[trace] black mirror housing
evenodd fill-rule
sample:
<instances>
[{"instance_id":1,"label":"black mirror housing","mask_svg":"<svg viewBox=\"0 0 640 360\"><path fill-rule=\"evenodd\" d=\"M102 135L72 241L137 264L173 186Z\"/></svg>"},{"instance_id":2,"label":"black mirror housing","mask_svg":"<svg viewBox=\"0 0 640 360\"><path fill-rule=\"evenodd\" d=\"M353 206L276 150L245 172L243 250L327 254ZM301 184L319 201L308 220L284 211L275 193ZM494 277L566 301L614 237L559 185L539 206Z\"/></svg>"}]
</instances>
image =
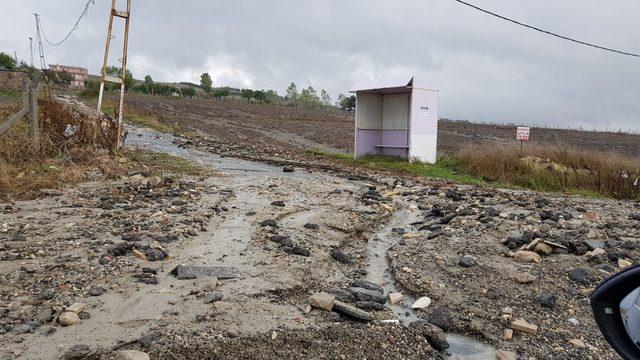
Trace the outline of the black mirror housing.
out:
<instances>
[{"instance_id":1,"label":"black mirror housing","mask_svg":"<svg viewBox=\"0 0 640 360\"><path fill-rule=\"evenodd\" d=\"M590 296L590 302L597 325L605 338L616 351L626 360L640 359L640 349L632 340L628 334L624 324L620 308L620 304L625 297L640 286L640 265L636 265L625 269L604 281L594 290Z\"/></svg>"}]
</instances>

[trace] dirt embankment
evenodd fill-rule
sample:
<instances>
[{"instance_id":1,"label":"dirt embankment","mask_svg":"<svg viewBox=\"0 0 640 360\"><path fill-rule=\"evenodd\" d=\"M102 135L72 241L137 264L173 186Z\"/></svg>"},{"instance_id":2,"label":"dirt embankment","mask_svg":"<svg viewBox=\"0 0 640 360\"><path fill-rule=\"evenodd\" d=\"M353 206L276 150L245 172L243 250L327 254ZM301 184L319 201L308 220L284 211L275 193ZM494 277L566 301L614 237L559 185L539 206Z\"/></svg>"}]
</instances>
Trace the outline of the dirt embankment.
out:
<instances>
[{"instance_id":1,"label":"dirt embankment","mask_svg":"<svg viewBox=\"0 0 640 360\"><path fill-rule=\"evenodd\" d=\"M137 111L156 117L169 126L176 126L186 130L194 130L211 139L253 154L284 154L293 152L302 153L309 149L350 152L353 148L354 130L353 114L340 112L277 106L262 105L235 101L208 101L193 99L177 99L158 97L132 96L127 98L127 104ZM582 149L586 151L615 152L633 157L640 153L640 136L625 133L584 131L544 128L532 128L531 143L546 146L558 146ZM464 121L440 120L438 131L438 150L442 153L453 153L470 146L477 145L515 143L516 126L477 124Z\"/></svg>"}]
</instances>

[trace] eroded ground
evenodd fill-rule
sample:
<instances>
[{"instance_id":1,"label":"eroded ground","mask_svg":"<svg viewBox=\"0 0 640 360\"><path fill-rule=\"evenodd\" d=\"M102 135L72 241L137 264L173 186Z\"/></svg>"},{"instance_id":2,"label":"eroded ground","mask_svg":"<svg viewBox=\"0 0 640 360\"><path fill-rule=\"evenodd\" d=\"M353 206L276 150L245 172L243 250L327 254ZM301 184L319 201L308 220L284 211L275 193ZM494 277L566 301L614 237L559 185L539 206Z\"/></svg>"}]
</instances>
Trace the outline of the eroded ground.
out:
<instances>
[{"instance_id":1,"label":"eroded ground","mask_svg":"<svg viewBox=\"0 0 640 360\"><path fill-rule=\"evenodd\" d=\"M152 359L227 358L354 358L422 359L447 357L443 338L459 358L495 358L494 348L520 358L616 358L598 331L592 319L587 298L590 290L607 275L638 260L639 203L601 200L526 192L503 191L340 170L289 169L213 155L211 143L193 143L147 130L131 129L127 144L181 156L214 169L215 175L197 178L168 175L156 178L134 173L120 181L87 183L37 200L3 204L0 219L0 354L9 359L109 358L119 349L136 349L149 353ZM365 311L375 319L364 323L344 314L309 307L309 296L320 291L331 293L349 306ZM227 267L234 275L181 280L169 272L179 265ZM518 318L538 327L534 334L516 330L508 341L503 334ZM263 148L237 144L223 152L256 155ZM433 300L426 309L411 310L413 300L426 296ZM388 292L401 291L405 298L398 305L388 302ZM223 144L226 140L211 133L212 143ZM374 289L382 287L382 302Z\"/></svg>"}]
</instances>

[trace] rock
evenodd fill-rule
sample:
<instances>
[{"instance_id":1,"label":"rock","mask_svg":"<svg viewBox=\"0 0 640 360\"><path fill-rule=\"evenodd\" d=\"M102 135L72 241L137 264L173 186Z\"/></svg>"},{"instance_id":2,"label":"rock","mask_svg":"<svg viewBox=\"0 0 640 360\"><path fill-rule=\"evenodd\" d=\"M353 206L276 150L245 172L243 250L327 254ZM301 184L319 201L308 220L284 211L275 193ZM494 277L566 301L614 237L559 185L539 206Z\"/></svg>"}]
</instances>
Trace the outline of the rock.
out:
<instances>
[{"instance_id":1,"label":"rock","mask_svg":"<svg viewBox=\"0 0 640 360\"><path fill-rule=\"evenodd\" d=\"M15 334L20 335L27 333L30 333L34 331L34 326L33 326L29 324L20 324L15 326L14 326L12 330Z\"/></svg>"},{"instance_id":2,"label":"rock","mask_svg":"<svg viewBox=\"0 0 640 360\"><path fill-rule=\"evenodd\" d=\"M334 303L333 310L337 312L354 318L360 320L367 321L371 321L375 319L373 315L367 312L337 300L335 300Z\"/></svg>"},{"instance_id":3,"label":"rock","mask_svg":"<svg viewBox=\"0 0 640 360\"><path fill-rule=\"evenodd\" d=\"M317 224L311 223L306 223L303 227L307 229L314 230L320 229L319 228L319 226Z\"/></svg>"},{"instance_id":4,"label":"rock","mask_svg":"<svg viewBox=\"0 0 640 360\"><path fill-rule=\"evenodd\" d=\"M446 307L437 307L430 311L427 316L427 321L431 324L437 326L445 331L450 331L452 327L452 313L450 309Z\"/></svg>"},{"instance_id":5,"label":"rock","mask_svg":"<svg viewBox=\"0 0 640 360\"><path fill-rule=\"evenodd\" d=\"M409 328L423 336L427 341L435 350L440 351L447 349L450 345L446 339L446 336L443 330L434 325L430 324L423 320L419 320L410 324Z\"/></svg>"},{"instance_id":6,"label":"rock","mask_svg":"<svg viewBox=\"0 0 640 360\"><path fill-rule=\"evenodd\" d=\"M553 250L553 248L547 244L541 242L536 245L534 250L537 253L545 255L548 255L552 254Z\"/></svg>"},{"instance_id":7,"label":"rock","mask_svg":"<svg viewBox=\"0 0 640 360\"><path fill-rule=\"evenodd\" d=\"M91 351L90 347L88 345L78 344L80 345L75 345L70 348L64 353L63 357L64 359L73 360L78 360L83 359L90 355Z\"/></svg>"},{"instance_id":8,"label":"rock","mask_svg":"<svg viewBox=\"0 0 640 360\"><path fill-rule=\"evenodd\" d=\"M151 332L141 337L138 341L143 348L147 348L147 349L156 341L160 338L159 334L156 332Z\"/></svg>"},{"instance_id":9,"label":"rock","mask_svg":"<svg viewBox=\"0 0 640 360\"><path fill-rule=\"evenodd\" d=\"M512 340L513 336L513 329L507 328L503 330L503 340L509 341Z\"/></svg>"},{"instance_id":10,"label":"rock","mask_svg":"<svg viewBox=\"0 0 640 360\"><path fill-rule=\"evenodd\" d=\"M590 285L593 280L591 276L587 270L583 268L577 268L573 270L572 270L569 275L570 279L574 281L583 285Z\"/></svg>"},{"instance_id":11,"label":"rock","mask_svg":"<svg viewBox=\"0 0 640 360\"><path fill-rule=\"evenodd\" d=\"M363 288L353 287L348 290L354 295L354 297L361 301L372 301L377 302L383 304L386 302L386 297L382 294L376 291L372 290L365 289Z\"/></svg>"},{"instance_id":12,"label":"rock","mask_svg":"<svg viewBox=\"0 0 640 360\"><path fill-rule=\"evenodd\" d=\"M356 307L357 307L364 310L383 311L387 309L388 308L384 305L380 303L372 301L356 301L355 303Z\"/></svg>"},{"instance_id":13,"label":"rock","mask_svg":"<svg viewBox=\"0 0 640 360\"><path fill-rule=\"evenodd\" d=\"M384 291L382 287L377 284L363 280L356 280L351 283L351 286L370 290L375 291L381 294L383 294Z\"/></svg>"},{"instance_id":14,"label":"rock","mask_svg":"<svg viewBox=\"0 0 640 360\"><path fill-rule=\"evenodd\" d=\"M308 257L310 256L310 251L307 249L301 246L297 245L292 248L291 253L297 255Z\"/></svg>"},{"instance_id":15,"label":"rock","mask_svg":"<svg viewBox=\"0 0 640 360\"><path fill-rule=\"evenodd\" d=\"M470 255L464 255L458 260L458 264L462 267L467 268L474 266L477 264L477 260L474 256Z\"/></svg>"},{"instance_id":16,"label":"rock","mask_svg":"<svg viewBox=\"0 0 640 360\"><path fill-rule=\"evenodd\" d=\"M523 232L519 231L512 231L508 233L506 240L503 243L508 247L513 250L514 250L528 243L532 240L534 235L532 232L528 231Z\"/></svg>"},{"instance_id":17,"label":"rock","mask_svg":"<svg viewBox=\"0 0 640 360\"><path fill-rule=\"evenodd\" d=\"M531 334L537 334L538 330L538 326L533 324L529 323L523 319L517 319L511 323L511 327L512 329Z\"/></svg>"},{"instance_id":18,"label":"rock","mask_svg":"<svg viewBox=\"0 0 640 360\"><path fill-rule=\"evenodd\" d=\"M582 340L578 339L572 339L568 341L571 344L577 347L583 348L587 346L586 345Z\"/></svg>"},{"instance_id":19,"label":"rock","mask_svg":"<svg viewBox=\"0 0 640 360\"><path fill-rule=\"evenodd\" d=\"M223 294L220 292L215 292L207 294L204 297L204 303L206 304L210 304L214 302L222 300L224 298L224 294Z\"/></svg>"},{"instance_id":20,"label":"rock","mask_svg":"<svg viewBox=\"0 0 640 360\"><path fill-rule=\"evenodd\" d=\"M122 351L117 351L114 355L114 356L113 360L150 360L150 359L149 355L143 352L134 350L126 350Z\"/></svg>"},{"instance_id":21,"label":"rock","mask_svg":"<svg viewBox=\"0 0 640 360\"><path fill-rule=\"evenodd\" d=\"M77 313L73 312L63 312L58 318L58 322L63 326L71 326L79 324L81 320Z\"/></svg>"},{"instance_id":22,"label":"rock","mask_svg":"<svg viewBox=\"0 0 640 360\"><path fill-rule=\"evenodd\" d=\"M400 303L404 298L403 294L399 292L388 293L390 303L395 305L396 304Z\"/></svg>"},{"instance_id":23,"label":"rock","mask_svg":"<svg viewBox=\"0 0 640 360\"><path fill-rule=\"evenodd\" d=\"M540 255L535 252L529 251L517 251L514 256L514 259L519 262L524 263L540 263L541 259Z\"/></svg>"},{"instance_id":24,"label":"rock","mask_svg":"<svg viewBox=\"0 0 640 360\"><path fill-rule=\"evenodd\" d=\"M633 265L634 264L630 261L626 259L619 258L617 262L619 268L621 269L626 268Z\"/></svg>"},{"instance_id":25,"label":"rock","mask_svg":"<svg viewBox=\"0 0 640 360\"><path fill-rule=\"evenodd\" d=\"M45 306L38 309L37 314L36 312L35 320L42 324L50 322L53 319L54 313L53 309Z\"/></svg>"},{"instance_id":26,"label":"rock","mask_svg":"<svg viewBox=\"0 0 640 360\"><path fill-rule=\"evenodd\" d=\"M67 312L73 312L78 314L79 313L85 310L86 306L86 304L78 302L74 303L68 307L66 309Z\"/></svg>"},{"instance_id":27,"label":"rock","mask_svg":"<svg viewBox=\"0 0 640 360\"><path fill-rule=\"evenodd\" d=\"M587 245L590 251L591 250L602 249L606 248L606 241L604 240L593 240L589 239L591 240L585 240L583 243Z\"/></svg>"},{"instance_id":28,"label":"rock","mask_svg":"<svg viewBox=\"0 0 640 360\"><path fill-rule=\"evenodd\" d=\"M497 350L495 356L496 360L517 360L517 357L515 353L510 351L499 350L498 352Z\"/></svg>"},{"instance_id":29,"label":"rock","mask_svg":"<svg viewBox=\"0 0 640 360\"><path fill-rule=\"evenodd\" d=\"M330 253L333 259L337 261L347 265L352 263L352 260L350 256L336 249L331 249Z\"/></svg>"},{"instance_id":30,"label":"rock","mask_svg":"<svg viewBox=\"0 0 640 360\"><path fill-rule=\"evenodd\" d=\"M597 248L592 251L589 251L584 255L590 258L596 257L603 256L603 257L607 255L607 252L602 248Z\"/></svg>"},{"instance_id":31,"label":"rock","mask_svg":"<svg viewBox=\"0 0 640 360\"><path fill-rule=\"evenodd\" d=\"M88 294L91 296L100 296L106 293L106 291L104 288L100 287L93 287L89 290Z\"/></svg>"},{"instance_id":32,"label":"rock","mask_svg":"<svg viewBox=\"0 0 640 360\"><path fill-rule=\"evenodd\" d=\"M550 293L545 292L538 295L537 300L539 304L543 306L548 308L552 308L555 306L557 298L556 296Z\"/></svg>"},{"instance_id":33,"label":"rock","mask_svg":"<svg viewBox=\"0 0 640 360\"><path fill-rule=\"evenodd\" d=\"M259 224L263 227L267 227L268 226L276 228L278 227L277 221L272 219L268 219L263 221Z\"/></svg>"},{"instance_id":34,"label":"rock","mask_svg":"<svg viewBox=\"0 0 640 360\"><path fill-rule=\"evenodd\" d=\"M283 168L283 172L286 173L292 173L296 170L293 167L289 166L284 166Z\"/></svg>"},{"instance_id":35,"label":"rock","mask_svg":"<svg viewBox=\"0 0 640 360\"><path fill-rule=\"evenodd\" d=\"M513 277L516 282L520 284L528 284L533 282L537 280L537 277L533 275L528 273L517 272L513 274Z\"/></svg>"},{"instance_id":36,"label":"rock","mask_svg":"<svg viewBox=\"0 0 640 360\"><path fill-rule=\"evenodd\" d=\"M203 276L214 276L218 279L232 279L241 277L240 272L237 268L227 267L207 266L185 265L179 265L171 270L170 274L177 276L178 279L194 279Z\"/></svg>"},{"instance_id":37,"label":"rock","mask_svg":"<svg viewBox=\"0 0 640 360\"><path fill-rule=\"evenodd\" d=\"M330 294L322 292L318 292L309 297L309 302L311 306L325 310L330 311L333 309L334 304L336 297Z\"/></svg>"},{"instance_id":38,"label":"rock","mask_svg":"<svg viewBox=\"0 0 640 360\"><path fill-rule=\"evenodd\" d=\"M428 308L432 301L430 297L425 296L420 298L411 305L411 308L416 309L423 309Z\"/></svg>"},{"instance_id":39,"label":"rock","mask_svg":"<svg viewBox=\"0 0 640 360\"><path fill-rule=\"evenodd\" d=\"M285 202L281 200L277 200L279 201L274 201L270 204L273 206L280 207L285 207Z\"/></svg>"}]
</instances>

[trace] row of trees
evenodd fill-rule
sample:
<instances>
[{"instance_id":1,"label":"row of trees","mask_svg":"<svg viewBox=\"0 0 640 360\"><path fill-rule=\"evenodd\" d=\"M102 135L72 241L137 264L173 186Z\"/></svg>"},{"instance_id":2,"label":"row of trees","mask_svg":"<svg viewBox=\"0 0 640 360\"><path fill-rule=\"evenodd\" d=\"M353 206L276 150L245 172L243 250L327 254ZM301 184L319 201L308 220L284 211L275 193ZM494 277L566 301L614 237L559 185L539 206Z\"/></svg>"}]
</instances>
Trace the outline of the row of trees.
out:
<instances>
[{"instance_id":1,"label":"row of trees","mask_svg":"<svg viewBox=\"0 0 640 360\"><path fill-rule=\"evenodd\" d=\"M339 94L335 104L333 104L330 96L325 89L321 89L319 94L312 86L310 86L298 92L297 85L292 81L287 89L286 99L294 103L313 108L319 106L334 106L339 107L343 110L348 111L353 111L355 108L355 95L350 96L348 97L343 94Z\"/></svg>"}]
</instances>

